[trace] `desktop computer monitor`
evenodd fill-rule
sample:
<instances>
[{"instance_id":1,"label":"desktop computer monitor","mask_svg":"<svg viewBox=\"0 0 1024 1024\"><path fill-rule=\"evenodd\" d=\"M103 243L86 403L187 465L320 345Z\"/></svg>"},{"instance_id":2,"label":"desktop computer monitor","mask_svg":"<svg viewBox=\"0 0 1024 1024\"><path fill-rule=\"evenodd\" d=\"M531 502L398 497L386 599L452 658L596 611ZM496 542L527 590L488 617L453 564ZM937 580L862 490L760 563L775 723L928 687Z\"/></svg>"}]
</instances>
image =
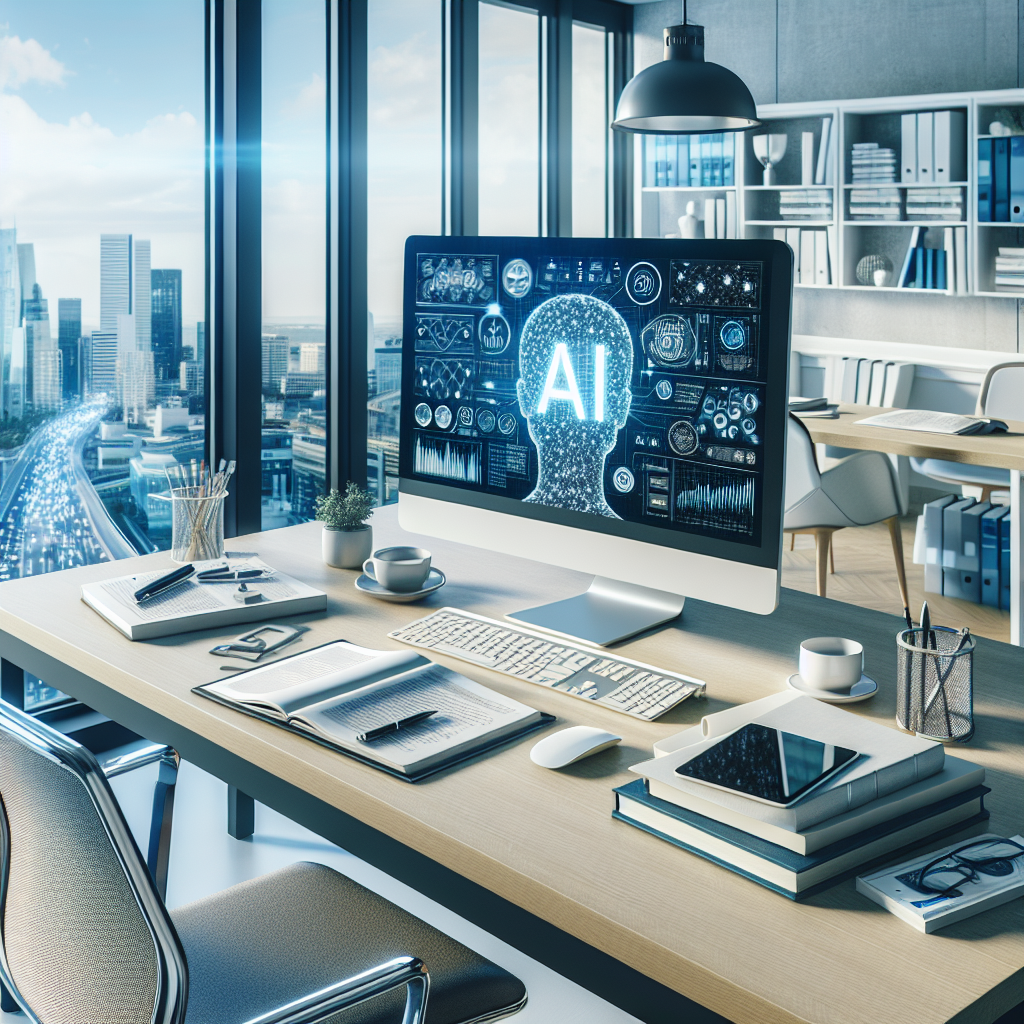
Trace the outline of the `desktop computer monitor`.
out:
<instances>
[{"instance_id":1,"label":"desktop computer monitor","mask_svg":"<svg viewBox=\"0 0 1024 1024\"><path fill-rule=\"evenodd\" d=\"M679 616L686 596L766 615L777 606L781 553L792 281L792 250L779 241L413 236L406 242L400 438L399 518L403 528L595 574L588 592L507 616L515 621L600 644L614 642Z\"/></svg>"}]
</instances>

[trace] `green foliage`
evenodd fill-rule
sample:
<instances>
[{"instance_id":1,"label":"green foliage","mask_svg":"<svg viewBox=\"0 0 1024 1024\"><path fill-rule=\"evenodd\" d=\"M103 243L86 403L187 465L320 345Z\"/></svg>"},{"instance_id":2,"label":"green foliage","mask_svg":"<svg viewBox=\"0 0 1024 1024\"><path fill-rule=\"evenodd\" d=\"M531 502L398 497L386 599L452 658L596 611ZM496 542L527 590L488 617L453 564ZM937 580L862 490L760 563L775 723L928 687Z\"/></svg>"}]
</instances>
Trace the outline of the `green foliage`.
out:
<instances>
[{"instance_id":1,"label":"green foliage","mask_svg":"<svg viewBox=\"0 0 1024 1024\"><path fill-rule=\"evenodd\" d=\"M361 489L355 483L348 481L344 494L333 488L329 493L320 495L315 499L314 508L315 519L323 522L327 528L349 531L357 530L370 518L375 502L375 498L371 491Z\"/></svg>"}]
</instances>

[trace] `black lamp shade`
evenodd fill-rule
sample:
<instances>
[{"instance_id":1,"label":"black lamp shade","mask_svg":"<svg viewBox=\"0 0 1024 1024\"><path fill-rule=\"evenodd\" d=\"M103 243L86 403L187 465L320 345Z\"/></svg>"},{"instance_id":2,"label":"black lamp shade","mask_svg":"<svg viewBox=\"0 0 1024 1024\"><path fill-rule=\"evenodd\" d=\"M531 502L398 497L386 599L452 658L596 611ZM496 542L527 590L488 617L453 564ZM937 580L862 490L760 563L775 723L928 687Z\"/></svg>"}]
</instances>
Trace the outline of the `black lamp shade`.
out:
<instances>
[{"instance_id":1,"label":"black lamp shade","mask_svg":"<svg viewBox=\"0 0 1024 1024\"><path fill-rule=\"evenodd\" d=\"M702 26L687 24L665 28L665 60L643 70L626 84L621 94L612 128L621 131L644 134L688 134L746 130L760 125L755 103L747 87L735 73L720 65L704 61L704 35Z\"/></svg>"}]
</instances>

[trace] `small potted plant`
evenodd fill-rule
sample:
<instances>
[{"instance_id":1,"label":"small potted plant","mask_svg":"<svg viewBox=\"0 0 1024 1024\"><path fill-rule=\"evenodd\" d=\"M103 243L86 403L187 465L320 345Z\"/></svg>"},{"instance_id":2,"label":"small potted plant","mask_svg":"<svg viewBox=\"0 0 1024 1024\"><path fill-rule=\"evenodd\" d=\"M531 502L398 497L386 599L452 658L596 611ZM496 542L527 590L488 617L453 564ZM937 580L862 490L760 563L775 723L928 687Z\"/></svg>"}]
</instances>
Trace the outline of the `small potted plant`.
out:
<instances>
[{"instance_id":1,"label":"small potted plant","mask_svg":"<svg viewBox=\"0 0 1024 1024\"><path fill-rule=\"evenodd\" d=\"M322 555L326 564L340 568L359 568L372 552L372 527L367 521L372 514L375 499L373 494L348 481L344 493L335 488L317 497L314 506L315 519L323 522L322 541Z\"/></svg>"}]
</instances>

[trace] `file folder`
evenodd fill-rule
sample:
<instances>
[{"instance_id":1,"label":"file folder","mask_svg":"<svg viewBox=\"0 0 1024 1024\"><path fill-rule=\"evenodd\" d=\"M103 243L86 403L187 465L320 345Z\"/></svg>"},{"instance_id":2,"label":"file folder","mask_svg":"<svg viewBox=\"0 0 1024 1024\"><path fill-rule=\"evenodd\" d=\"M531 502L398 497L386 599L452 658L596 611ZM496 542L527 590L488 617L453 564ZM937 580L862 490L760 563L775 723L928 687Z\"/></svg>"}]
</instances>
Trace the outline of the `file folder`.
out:
<instances>
[{"instance_id":1,"label":"file folder","mask_svg":"<svg viewBox=\"0 0 1024 1024\"><path fill-rule=\"evenodd\" d=\"M993 139L978 139L978 221L988 222L993 219L992 200L992 185Z\"/></svg>"},{"instance_id":2,"label":"file folder","mask_svg":"<svg viewBox=\"0 0 1024 1024\"><path fill-rule=\"evenodd\" d=\"M1005 506L994 506L982 515L980 523L981 537L981 604L998 609L1000 605L999 537L1000 520L1009 515L1009 508Z\"/></svg>"},{"instance_id":3,"label":"file folder","mask_svg":"<svg viewBox=\"0 0 1024 1024\"><path fill-rule=\"evenodd\" d=\"M960 517L961 533L960 548L956 558L956 566L958 593L949 595L981 604L981 541L980 526L982 516L992 508L991 502L980 502L963 511Z\"/></svg>"},{"instance_id":4,"label":"file folder","mask_svg":"<svg viewBox=\"0 0 1024 1024\"><path fill-rule=\"evenodd\" d=\"M962 498L943 508L942 557L942 596L958 598L963 597L960 584L960 570L957 562L962 557L962 538L963 534L962 513L975 504L974 498Z\"/></svg>"},{"instance_id":5,"label":"file folder","mask_svg":"<svg viewBox=\"0 0 1024 1024\"><path fill-rule=\"evenodd\" d=\"M966 112L962 110L943 110L934 112L933 156L934 170L934 182L939 183L960 182L966 180Z\"/></svg>"},{"instance_id":6,"label":"file folder","mask_svg":"<svg viewBox=\"0 0 1024 1024\"><path fill-rule=\"evenodd\" d=\"M992 186L993 198L993 211L992 220L998 222L1009 222L1009 138L1002 137L991 140L993 144Z\"/></svg>"},{"instance_id":7,"label":"file folder","mask_svg":"<svg viewBox=\"0 0 1024 1024\"><path fill-rule=\"evenodd\" d=\"M1008 513L999 520L999 562L1000 584L1000 610L1010 611L1010 574L1011 517Z\"/></svg>"},{"instance_id":8,"label":"file folder","mask_svg":"<svg viewBox=\"0 0 1024 1024\"><path fill-rule=\"evenodd\" d=\"M930 183L934 181L933 166L933 130L934 120L932 112L917 113L917 181L923 183Z\"/></svg>"},{"instance_id":9,"label":"file folder","mask_svg":"<svg viewBox=\"0 0 1024 1024\"><path fill-rule=\"evenodd\" d=\"M917 153L917 115L913 113L904 113L901 119L901 183L916 183Z\"/></svg>"},{"instance_id":10,"label":"file folder","mask_svg":"<svg viewBox=\"0 0 1024 1024\"><path fill-rule=\"evenodd\" d=\"M1009 218L1011 222L1024 223L1024 136L1014 136L1009 139L1009 192L1010 196L1009 209Z\"/></svg>"},{"instance_id":11,"label":"file folder","mask_svg":"<svg viewBox=\"0 0 1024 1024\"><path fill-rule=\"evenodd\" d=\"M930 593L942 594L942 588L943 511L958 498L954 495L948 495L925 504L923 513L925 534L925 543L924 590Z\"/></svg>"}]
</instances>

